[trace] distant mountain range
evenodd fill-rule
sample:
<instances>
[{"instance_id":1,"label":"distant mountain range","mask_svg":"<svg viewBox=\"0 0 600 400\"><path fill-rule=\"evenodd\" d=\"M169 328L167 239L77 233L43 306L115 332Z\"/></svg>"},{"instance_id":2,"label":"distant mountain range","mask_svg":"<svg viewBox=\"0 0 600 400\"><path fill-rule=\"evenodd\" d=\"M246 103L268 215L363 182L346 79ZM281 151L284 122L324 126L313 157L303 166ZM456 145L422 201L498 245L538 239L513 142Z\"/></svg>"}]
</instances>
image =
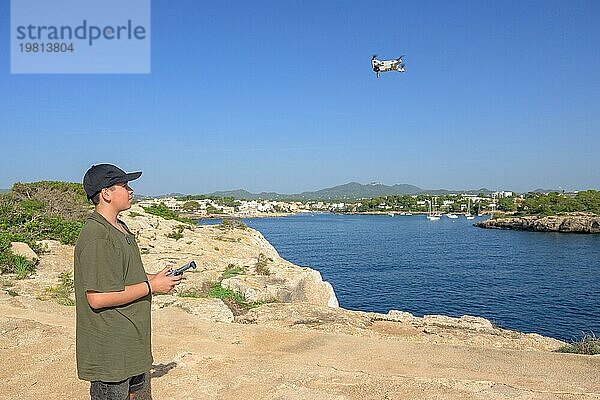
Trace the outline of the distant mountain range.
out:
<instances>
[{"instance_id":1,"label":"distant mountain range","mask_svg":"<svg viewBox=\"0 0 600 400\"><path fill-rule=\"evenodd\" d=\"M0 189L0 193L6 193L10 192L10 189Z\"/></svg>"},{"instance_id":2,"label":"distant mountain range","mask_svg":"<svg viewBox=\"0 0 600 400\"><path fill-rule=\"evenodd\" d=\"M439 189L435 190L423 189L413 185L407 184L398 184L390 186L375 182L367 184L362 184L355 182L351 182L346 184L336 186L315 191L310 191L294 194L282 194L271 192L252 193L242 189L227 191L219 191L208 194L209 196L230 197L237 199L255 200L260 199L283 200L352 200L393 195L404 195L427 194L436 195L459 194L463 193L470 194L477 194L481 193L490 194L490 190L485 188L474 190L453 190Z\"/></svg>"}]
</instances>

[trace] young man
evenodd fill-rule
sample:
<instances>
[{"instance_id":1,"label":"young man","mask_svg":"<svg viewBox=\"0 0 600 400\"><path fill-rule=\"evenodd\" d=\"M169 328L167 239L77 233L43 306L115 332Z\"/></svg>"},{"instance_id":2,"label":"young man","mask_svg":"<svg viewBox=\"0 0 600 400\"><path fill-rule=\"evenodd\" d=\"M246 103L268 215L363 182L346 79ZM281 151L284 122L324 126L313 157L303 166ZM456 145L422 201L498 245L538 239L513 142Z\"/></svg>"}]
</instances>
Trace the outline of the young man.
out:
<instances>
[{"instance_id":1,"label":"young man","mask_svg":"<svg viewBox=\"0 0 600 400\"><path fill-rule=\"evenodd\" d=\"M135 237L118 217L119 213L130 208L133 200L133 191L127 183L140 177L141 172L127 173L114 165L100 164L91 167L84 176L83 186L87 196L95 205L95 210L87 219L75 245L74 274L76 302L76 350L78 378L91 382L90 393L92 400L121 400L133 398L133 393L143 388L153 361L151 351L151 319L150 310L152 293L168 293L182 278L167 276L169 266L157 274L145 274Z\"/></svg>"}]
</instances>

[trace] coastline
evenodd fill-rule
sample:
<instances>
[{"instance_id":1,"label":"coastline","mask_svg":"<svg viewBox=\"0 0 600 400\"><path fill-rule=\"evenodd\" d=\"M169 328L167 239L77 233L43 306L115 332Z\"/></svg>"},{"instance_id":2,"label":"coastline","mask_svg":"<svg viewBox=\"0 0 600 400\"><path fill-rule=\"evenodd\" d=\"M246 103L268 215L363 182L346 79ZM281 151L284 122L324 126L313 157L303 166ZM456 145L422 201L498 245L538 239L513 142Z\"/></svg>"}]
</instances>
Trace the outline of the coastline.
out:
<instances>
[{"instance_id":1,"label":"coastline","mask_svg":"<svg viewBox=\"0 0 600 400\"><path fill-rule=\"evenodd\" d=\"M425 215L429 212L419 211L410 212L392 211L376 211L354 212L343 212L321 211L299 211L301 212L277 213L266 213L240 214L212 214L208 216L203 214L180 213L181 216L199 220L229 219L264 218L288 217L297 215L310 214L320 214L343 215L375 215L400 217L404 216ZM464 216L464 213L454 213L455 215ZM484 213L480 216L489 216L489 213Z\"/></svg>"},{"instance_id":2,"label":"coastline","mask_svg":"<svg viewBox=\"0 0 600 400\"><path fill-rule=\"evenodd\" d=\"M197 220L204 220L227 219L233 219L256 218L271 218L292 216L301 213L266 213L244 214L245 215L237 214L213 214L209 215L199 214L185 213L181 213L180 216Z\"/></svg>"}]
</instances>

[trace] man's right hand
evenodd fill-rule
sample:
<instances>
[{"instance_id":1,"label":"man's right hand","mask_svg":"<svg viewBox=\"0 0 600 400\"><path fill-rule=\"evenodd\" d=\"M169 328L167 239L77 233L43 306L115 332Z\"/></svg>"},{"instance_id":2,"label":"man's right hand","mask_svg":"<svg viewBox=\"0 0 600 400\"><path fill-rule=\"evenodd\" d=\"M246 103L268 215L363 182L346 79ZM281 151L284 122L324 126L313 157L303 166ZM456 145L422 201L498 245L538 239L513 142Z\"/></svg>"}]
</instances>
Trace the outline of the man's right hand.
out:
<instances>
[{"instance_id":1,"label":"man's right hand","mask_svg":"<svg viewBox=\"0 0 600 400\"><path fill-rule=\"evenodd\" d=\"M182 276L167 276L167 273L171 270L171 266L166 266L162 271L157 274L151 279L149 281L153 293L165 294L171 291L173 287L180 283Z\"/></svg>"}]
</instances>

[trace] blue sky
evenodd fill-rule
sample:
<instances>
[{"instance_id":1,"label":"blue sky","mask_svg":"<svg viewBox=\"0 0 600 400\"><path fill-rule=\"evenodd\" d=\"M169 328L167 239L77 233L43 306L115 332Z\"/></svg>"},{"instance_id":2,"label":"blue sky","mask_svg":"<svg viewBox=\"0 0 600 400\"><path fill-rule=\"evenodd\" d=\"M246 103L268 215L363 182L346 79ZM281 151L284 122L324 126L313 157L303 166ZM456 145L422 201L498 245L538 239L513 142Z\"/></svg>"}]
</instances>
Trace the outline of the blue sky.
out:
<instances>
[{"instance_id":1,"label":"blue sky","mask_svg":"<svg viewBox=\"0 0 600 400\"><path fill-rule=\"evenodd\" d=\"M10 188L15 181L60 180L79 182L88 166L108 161L128 170L145 172L133 186L138 193L200 193L241 188L252 191L303 192L350 182L410 183L423 188L471 189L480 188L526 191L538 188L600 189L600 48L600 1L382 1L378 2L330 1L178 2L152 1L151 74L11 74L8 47L0 53L0 188ZM405 53L406 73L388 72L378 80L370 69L371 54L393 59ZM0 0L0 32L5 47L9 43L10 23L9 0Z\"/></svg>"}]
</instances>

